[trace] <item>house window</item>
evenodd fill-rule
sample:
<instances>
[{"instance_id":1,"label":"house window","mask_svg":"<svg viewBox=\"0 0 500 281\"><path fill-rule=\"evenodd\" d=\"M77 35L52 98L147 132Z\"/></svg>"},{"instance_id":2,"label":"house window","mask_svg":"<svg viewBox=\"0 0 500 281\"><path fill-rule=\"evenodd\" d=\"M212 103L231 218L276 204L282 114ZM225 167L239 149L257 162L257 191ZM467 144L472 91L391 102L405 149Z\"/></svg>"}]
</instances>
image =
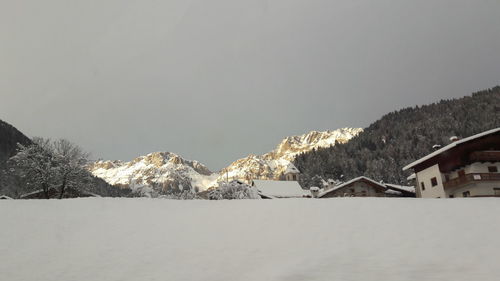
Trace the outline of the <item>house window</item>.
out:
<instances>
[{"instance_id":1,"label":"house window","mask_svg":"<svg viewBox=\"0 0 500 281\"><path fill-rule=\"evenodd\" d=\"M448 181L450 180L450 177L447 173L445 176L445 180Z\"/></svg>"},{"instance_id":2,"label":"house window","mask_svg":"<svg viewBox=\"0 0 500 281\"><path fill-rule=\"evenodd\" d=\"M354 187L353 189L352 187L350 190L351 193L354 193L355 191Z\"/></svg>"},{"instance_id":3,"label":"house window","mask_svg":"<svg viewBox=\"0 0 500 281\"><path fill-rule=\"evenodd\" d=\"M462 193L463 197L470 197L470 191L466 191Z\"/></svg>"},{"instance_id":4,"label":"house window","mask_svg":"<svg viewBox=\"0 0 500 281\"><path fill-rule=\"evenodd\" d=\"M497 166L489 166L488 169L489 173L498 173L498 169Z\"/></svg>"},{"instance_id":5,"label":"house window","mask_svg":"<svg viewBox=\"0 0 500 281\"><path fill-rule=\"evenodd\" d=\"M449 198L454 198L454 195L449 195Z\"/></svg>"},{"instance_id":6,"label":"house window","mask_svg":"<svg viewBox=\"0 0 500 281\"><path fill-rule=\"evenodd\" d=\"M458 176L460 177L464 177L465 175L465 171L464 170L460 170L459 172L458 170Z\"/></svg>"},{"instance_id":7,"label":"house window","mask_svg":"<svg viewBox=\"0 0 500 281\"><path fill-rule=\"evenodd\" d=\"M494 188L494 195L496 196L500 196L500 188Z\"/></svg>"},{"instance_id":8,"label":"house window","mask_svg":"<svg viewBox=\"0 0 500 281\"><path fill-rule=\"evenodd\" d=\"M438 184L436 176L435 178L434 176L431 180L432 187L439 185Z\"/></svg>"},{"instance_id":9,"label":"house window","mask_svg":"<svg viewBox=\"0 0 500 281\"><path fill-rule=\"evenodd\" d=\"M425 186L424 182L421 182L421 190L424 191L425 191Z\"/></svg>"},{"instance_id":10,"label":"house window","mask_svg":"<svg viewBox=\"0 0 500 281\"><path fill-rule=\"evenodd\" d=\"M297 176L296 175L292 175L292 178L295 182L297 180Z\"/></svg>"}]
</instances>

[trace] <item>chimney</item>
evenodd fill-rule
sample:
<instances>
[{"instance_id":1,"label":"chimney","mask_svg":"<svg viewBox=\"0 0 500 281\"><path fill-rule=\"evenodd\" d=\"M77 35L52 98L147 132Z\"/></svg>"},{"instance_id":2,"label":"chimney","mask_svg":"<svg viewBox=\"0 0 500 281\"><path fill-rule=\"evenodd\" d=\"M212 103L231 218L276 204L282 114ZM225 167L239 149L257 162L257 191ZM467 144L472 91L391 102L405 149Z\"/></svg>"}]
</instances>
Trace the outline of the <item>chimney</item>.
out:
<instances>
[{"instance_id":1,"label":"chimney","mask_svg":"<svg viewBox=\"0 0 500 281\"><path fill-rule=\"evenodd\" d=\"M442 146L438 144L433 145L432 147L434 151L439 150Z\"/></svg>"},{"instance_id":2,"label":"chimney","mask_svg":"<svg viewBox=\"0 0 500 281\"><path fill-rule=\"evenodd\" d=\"M317 187L314 186L310 188L310 190L312 198L317 198L319 194L320 189Z\"/></svg>"}]
</instances>

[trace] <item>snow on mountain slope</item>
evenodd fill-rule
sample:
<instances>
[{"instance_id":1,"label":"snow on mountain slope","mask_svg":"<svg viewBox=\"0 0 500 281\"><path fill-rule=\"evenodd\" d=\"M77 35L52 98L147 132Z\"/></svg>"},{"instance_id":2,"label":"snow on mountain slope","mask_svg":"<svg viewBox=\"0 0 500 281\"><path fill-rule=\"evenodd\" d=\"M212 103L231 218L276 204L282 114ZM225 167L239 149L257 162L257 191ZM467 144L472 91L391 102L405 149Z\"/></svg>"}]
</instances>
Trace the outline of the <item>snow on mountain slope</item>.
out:
<instances>
[{"instance_id":1,"label":"snow on mountain slope","mask_svg":"<svg viewBox=\"0 0 500 281\"><path fill-rule=\"evenodd\" d=\"M215 183L216 178L210 170L202 164L196 161L186 160L173 153L167 152L156 152L147 155L139 157L129 162L115 161L99 161L92 164L88 168L94 176L99 177L103 179L110 184L122 187L128 187L144 195L151 195L156 192L164 192L170 189L196 189L200 190L210 186Z\"/></svg>"},{"instance_id":2,"label":"snow on mountain slope","mask_svg":"<svg viewBox=\"0 0 500 281\"><path fill-rule=\"evenodd\" d=\"M231 179L278 179L298 154L317 148L330 146L336 143L345 143L362 131L362 129L343 128L338 130L321 132L314 131L300 136L287 137L279 144L275 150L260 156L252 155L236 161L219 173L213 173L204 165L196 161L186 160L173 153L167 152L158 152L139 157L129 162L115 161L99 161L90 165L88 169L95 176L103 179L110 184L122 187L129 187L137 192L148 196L163 192L171 189L188 188L196 190L205 190L211 187L217 186L217 182L226 180L226 175Z\"/></svg>"},{"instance_id":3,"label":"snow on mountain slope","mask_svg":"<svg viewBox=\"0 0 500 281\"><path fill-rule=\"evenodd\" d=\"M320 132L316 131L312 131L304 135L287 137L279 144L275 150L260 156L254 155L249 155L248 157L237 160L225 169L220 172L219 181L228 177L231 179L280 179L282 174L298 154L320 148L328 147L337 143L345 143L364 130L360 128L343 128L337 130Z\"/></svg>"}]
</instances>

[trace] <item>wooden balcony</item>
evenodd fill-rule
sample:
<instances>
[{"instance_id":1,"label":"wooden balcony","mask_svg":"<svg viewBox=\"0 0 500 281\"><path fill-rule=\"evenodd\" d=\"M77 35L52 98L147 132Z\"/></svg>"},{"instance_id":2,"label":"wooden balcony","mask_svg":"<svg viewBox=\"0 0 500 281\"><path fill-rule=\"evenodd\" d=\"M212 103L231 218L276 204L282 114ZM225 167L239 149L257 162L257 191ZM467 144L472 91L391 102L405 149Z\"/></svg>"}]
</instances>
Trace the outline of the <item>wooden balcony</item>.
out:
<instances>
[{"instance_id":1,"label":"wooden balcony","mask_svg":"<svg viewBox=\"0 0 500 281\"><path fill-rule=\"evenodd\" d=\"M471 173L448 181L443 183L445 189L450 188L458 187L459 186L468 184L474 182L496 181L500 181L500 173Z\"/></svg>"},{"instance_id":2,"label":"wooden balcony","mask_svg":"<svg viewBox=\"0 0 500 281\"><path fill-rule=\"evenodd\" d=\"M469 159L473 162L500 162L500 151L476 151L472 153L471 153L469 157Z\"/></svg>"}]
</instances>

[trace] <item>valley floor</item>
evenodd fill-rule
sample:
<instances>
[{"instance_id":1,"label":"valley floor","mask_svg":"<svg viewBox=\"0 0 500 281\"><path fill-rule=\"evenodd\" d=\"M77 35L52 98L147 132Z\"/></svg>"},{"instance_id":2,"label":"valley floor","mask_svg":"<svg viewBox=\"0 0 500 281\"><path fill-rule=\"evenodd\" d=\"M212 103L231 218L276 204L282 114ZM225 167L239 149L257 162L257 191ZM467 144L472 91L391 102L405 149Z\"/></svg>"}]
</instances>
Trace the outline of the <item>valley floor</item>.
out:
<instances>
[{"instance_id":1,"label":"valley floor","mask_svg":"<svg viewBox=\"0 0 500 281\"><path fill-rule=\"evenodd\" d=\"M500 200L491 198L442 200L434 199L361 198L219 201L178 201L155 199L113 199L90 198L65 200L0 200L0 280L24 280L71 281L82 280L232 280L395 280L462 280L467 281L500 280Z\"/></svg>"}]
</instances>

